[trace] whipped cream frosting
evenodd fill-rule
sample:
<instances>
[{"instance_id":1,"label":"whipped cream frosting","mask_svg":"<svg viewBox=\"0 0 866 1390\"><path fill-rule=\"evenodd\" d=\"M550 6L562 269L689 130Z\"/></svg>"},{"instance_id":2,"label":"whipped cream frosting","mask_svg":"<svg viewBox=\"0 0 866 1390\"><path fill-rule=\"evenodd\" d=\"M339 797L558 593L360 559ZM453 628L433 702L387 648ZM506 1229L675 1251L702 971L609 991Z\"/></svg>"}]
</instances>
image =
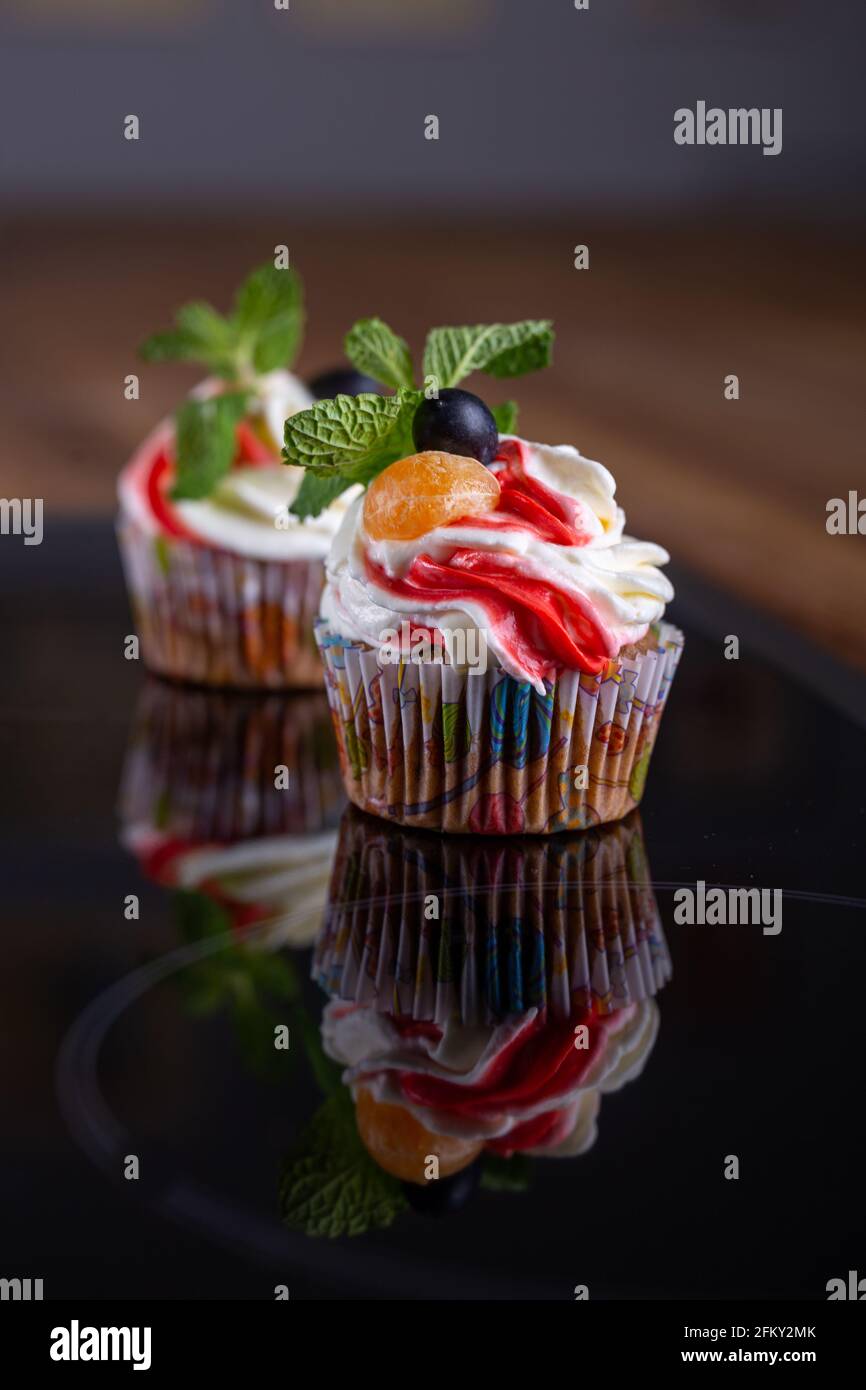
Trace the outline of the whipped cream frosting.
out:
<instances>
[{"instance_id":1,"label":"whipped cream frosting","mask_svg":"<svg viewBox=\"0 0 866 1390\"><path fill-rule=\"evenodd\" d=\"M348 491L317 517L299 520L288 512L303 481L304 470L278 461L285 419L313 405L313 398L299 377L280 369L257 380L251 414L258 421L264 442L273 449L273 461L234 467L206 499L171 500L162 492L163 502L184 532L208 545L253 559L278 560L325 557L346 513L360 489ZM173 427L170 421L156 428L121 475L118 491L121 505L139 524L156 535L163 531L163 523L154 510L151 493L154 468L173 441ZM205 381L191 394L200 399L217 390L217 382Z\"/></svg>"},{"instance_id":2,"label":"whipped cream frosting","mask_svg":"<svg viewBox=\"0 0 866 1390\"><path fill-rule=\"evenodd\" d=\"M639 1075L654 1044L658 1028L658 1006L652 999L623 1008L604 1019L605 1043L577 1081L572 1079L557 1091L545 1074L542 1100L530 1093L510 1097L507 1086L500 1105L468 1113L460 1107L418 1105L407 1099L401 1082L408 1073L452 1084L469 1094L474 1088L483 1091L502 1054L532 1032L538 1011L533 1009L506 1019L494 1027L472 1027L453 1021L445 1024L438 1038L419 1034L410 1038L403 1037L391 1017L372 1008L332 1001L326 1006L321 1026L325 1053L346 1068L342 1079L355 1096L360 1088L368 1089L378 1101L403 1107L433 1133L487 1142L498 1140L536 1116L557 1108L569 1111L569 1135L581 1121L580 1141L586 1148L594 1141L596 1105L583 1099L587 1093L613 1091ZM563 1134L551 1152L582 1152L582 1147L570 1149Z\"/></svg>"},{"instance_id":3,"label":"whipped cream frosting","mask_svg":"<svg viewBox=\"0 0 866 1390\"><path fill-rule=\"evenodd\" d=\"M336 844L336 832L328 831L317 834L270 836L235 842L229 845L205 843L188 847L179 841L177 852L161 866L161 879L175 887L217 895L229 907L256 907L262 912L261 937L263 947L277 950L280 946L302 948L311 944L320 926L325 906ZM147 860L164 846L172 847L172 837L155 830L147 823L126 827L122 841L137 857Z\"/></svg>"},{"instance_id":4,"label":"whipped cream frosting","mask_svg":"<svg viewBox=\"0 0 866 1390\"><path fill-rule=\"evenodd\" d=\"M492 620L489 605L475 590L426 598L419 588L400 583L419 570L419 556L445 566L461 551L489 558L518 582L529 580L560 596L590 621L603 659L615 658L622 646L641 640L650 624L659 620L674 593L671 584L658 568L670 559L663 547L625 535L625 514L616 501L614 477L602 464L584 457L570 445L550 446L510 437L502 440L494 474L516 469L528 487L549 497L579 544L555 543L538 528L513 513L492 512L474 522L469 518L435 528L412 541L370 540L364 529L363 496L353 500L338 532L327 563L328 579L320 611L337 635L379 647L405 621L437 630L479 628L491 654L511 676L545 689L537 664L528 662L507 621Z\"/></svg>"}]
</instances>

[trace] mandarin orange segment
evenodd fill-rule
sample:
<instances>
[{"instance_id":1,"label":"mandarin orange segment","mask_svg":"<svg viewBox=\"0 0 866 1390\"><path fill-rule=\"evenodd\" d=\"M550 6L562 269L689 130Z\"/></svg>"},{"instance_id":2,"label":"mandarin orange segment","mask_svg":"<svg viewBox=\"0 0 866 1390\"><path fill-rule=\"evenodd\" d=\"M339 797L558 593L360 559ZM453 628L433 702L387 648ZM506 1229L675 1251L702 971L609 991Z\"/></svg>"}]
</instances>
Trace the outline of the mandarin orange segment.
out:
<instances>
[{"instance_id":1,"label":"mandarin orange segment","mask_svg":"<svg viewBox=\"0 0 866 1390\"><path fill-rule=\"evenodd\" d=\"M363 515L365 532L371 540L408 541L465 516L476 516L495 510L501 491L497 478L476 459L431 450L406 457L390 465L370 484L365 498Z\"/></svg>"},{"instance_id":2,"label":"mandarin orange segment","mask_svg":"<svg viewBox=\"0 0 866 1390\"><path fill-rule=\"evenodd\" d=\"M369 1090L361 1088L356 1099L356 1119L359 1135L367 1151L385 1171L404 1181L422 1184L426 1182L425 1167L429 1156L436 1155L439 1163L439 1177L447 1177L468 1166L482 1150L483 1143L434 1133L428 1130L404 1107L376 1100Z\"/></svg>"}]
</instances>

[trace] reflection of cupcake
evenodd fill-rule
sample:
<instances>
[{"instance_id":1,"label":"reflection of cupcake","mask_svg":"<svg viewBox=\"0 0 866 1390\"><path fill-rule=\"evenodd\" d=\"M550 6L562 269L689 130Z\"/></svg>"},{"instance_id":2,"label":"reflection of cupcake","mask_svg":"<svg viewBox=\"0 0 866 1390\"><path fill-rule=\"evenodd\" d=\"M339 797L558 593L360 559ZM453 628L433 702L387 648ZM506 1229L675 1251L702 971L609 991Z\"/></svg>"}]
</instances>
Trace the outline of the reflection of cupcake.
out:
<instances>
[{"instance_id":1,"label":"reflection of cupcake","mask_svg":"<svg viewBox=\"0 0 866 1390\"><path fill-rule=\"evenodd\" d=\"M638 1075L654 1042L659 1017L653 997L670 976L670 963L648 872L637 814L612 827L553 839L449 839L398 830L349 810L343 820L325 920L315 946L313 975L331 997L323 1018L324 1051L341 1065L354 1101L360 1138L382 1168L405 1181L423 1184L429 1155L439 1158L439 1177L451 1177L484 1153L507 1157L520 1153L566 1156L584 1152L593 1143L600 1096Z\"/></svg>"},{"instance_id":2,"label":"reflection of cupcake","mask_svg":"<svg viewBox=\"0 0 866 1390\"><path fill-rule=\"evenodd\" d=\"M448 1177L474 1161L484 1151L508 1158L519 1153L550 1157L570 1157L586 1152L594 1144L600 1097L640 1075L658 1032L658 1008L651 999L604 1016L593 1010L579 1011L557 1024L532 1009L497 1026L475 1030L458 1023L421 1030L409 1020L331 1001L322 1020L325 1052L346 1068L344 1079L355 1100L359 1132L367 1150L387 1170L403 1180L423 1184L428 1155L440 1156L439 1177ZM576 1029L586 1028L586 1047L576 1047Z\"/></svg>"},{"instance_id":3,"label":"reflection of cupcake","mask_svg":"<svg viewBox=\"0 0 866 1390\"><path fill-rule=\"evenodd\" d=\"M245 695L176 688L154 680L147 684L139 702L126 761L120 799L124 843L136 854L146 874L165 886L200 895L223 910L229 922L239 930L272 919L277 937L280 922L288 923L288 945L309 941L319 924L334 852L336 824L344 802L324 695Z\"/></svg>"},{"instance_id":4,"label":"reflection of cupcake","mask_svg":"<svg viewBox=\"0 0 866 1390\"><path fill-rule=\"evenodd\" d=\"M120 797L120 810L125 824L143 824L179 840L226 843L269 835L317 832L335 828L345 803L327 703L323 694L246 694L188 689L149 679L140 694L130 735Z\"/></svg>"},{"instance_id":5,"label":"reflection of cupcake","mask_svg":"<svg viewBox=\"0 0 866 1390\"><path fill-rule=\"evenodd\" d=\"M344 483L364 481L367 493L353 502L333 544L318 633L349 797L361 808L402 824L449 831L502 834L576 829L622 817L639 802L659 721L682 645L682 634L662 619L673 589L658 567L669 559L663 548L627 537L612 474L571 447L527 443L513 434L513 409L495 418L478 396L452 387L462 374L479 368L501 377L543 365L549 352L550 324L535 322L432 330L424 355L425 376L439 391L434 400L411 388L407 346L390 336L389 360L401 363L397 400L366 397L318 405L286 423L284 458L307 465L324 502ZM379 360L386 326L366 320L349 334L361 361Z\"/></svg>"},{"instance_id":6,"label":"reflection of cupcake","mask_svg":"<svg viewBox=\"0 0 866 1390\"><path fill-rule=\"evenodd\" d=\"M212 376L180 407L175 420L160 425L141 446L120 476L118 533L134 618L147 666L161 674L210 685L285 688L317 685L322 676L312 631L324 577L323 560L344 509L343 501L304 522L290 512L303 475L278 461L284 418L312 404L313 395L284 368L299 345L302 325L301 285L292 271L267 265L253 274L239 290L234 312L225 318L203 304L186 305L177 316L177 330L151 338L143 347L148 360L192 359L206 364Z\"/></svg>"},{"instance_id":7,"label":"reflection of cupcake","mask_svg":"<svg viewBox=\"0 0 866 1390\"><path fill-rule=\"evenodd\" d=\"M556 1018L569 1017L576 1006L608 1012L653 996L670 975L669 958L645 857L638 813L613 826L552 839L483 837L454 839L398 830L349 808L341 825L326 919L316 945L313 975L334 998L424 1022L484 1024L534 1008Z\"/></svg>"}]
</instances>

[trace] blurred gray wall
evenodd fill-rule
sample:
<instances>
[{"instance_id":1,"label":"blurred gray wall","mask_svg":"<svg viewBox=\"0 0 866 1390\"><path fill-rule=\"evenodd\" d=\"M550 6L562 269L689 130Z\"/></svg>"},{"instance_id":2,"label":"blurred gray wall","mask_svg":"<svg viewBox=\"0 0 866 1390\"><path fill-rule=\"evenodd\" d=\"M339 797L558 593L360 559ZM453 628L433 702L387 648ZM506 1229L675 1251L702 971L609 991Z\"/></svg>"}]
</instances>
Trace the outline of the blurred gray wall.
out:
<instances>
[{"instance_id":1,"label":"blurred gray wall","mask_svg":"<svg viewBox=\"0 0 866 1390\"><path fill-rule=\"evenodd\" d=\"M810 219L858 217L864 211L863 0L589 0L588 11L575 11L574 0L290 0L288 11L277 11L272 0L0 0L0 180L6 207L38 203L179 205L191 197L242 212L245 200L346 205L369 212L424 204L522 215L563 206L599 204L664 211L668 207L762 205ZM673 110L701 99L718 106L783 107L783 151L769 159L758 148L682 148L673 141ZM139 142L123 139L123 118L130 113L141 118ZM440 141L424 140L424 116L440 117Z\"/></svg>"}]
</instances>

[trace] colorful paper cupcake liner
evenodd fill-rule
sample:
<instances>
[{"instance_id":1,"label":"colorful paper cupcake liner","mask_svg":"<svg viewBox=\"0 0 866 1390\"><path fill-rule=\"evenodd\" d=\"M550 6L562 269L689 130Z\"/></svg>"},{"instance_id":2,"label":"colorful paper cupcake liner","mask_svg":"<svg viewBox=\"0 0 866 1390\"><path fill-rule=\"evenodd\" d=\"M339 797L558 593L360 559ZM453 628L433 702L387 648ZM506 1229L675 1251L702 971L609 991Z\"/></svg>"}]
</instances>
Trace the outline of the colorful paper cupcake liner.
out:
<instances>
[{"instance_id":1,"label":"colorful paper cupcake liner","mask_svg":"<svg viewBox=\"0 0 866 1390\"><path fill-rule=\"evenodd\" d=\"M151 670L178 680L225 687L280 689L319 687L322 673L313 631L324 582L324 563L319 559L272 561L246 558L165 534L153 535L123 513L116 529L142 657Z\"/></svg>"},{"instance_id":2,"label":"colorful paper cupcake liner","mask_svg":"<svg viewBox=\"0 0 866 1390\"><path fill-rule=\"evenodd\" d=\"M581 829L622 818L640 802L657 731L684 640L681 632L667 622L652 626L653 647L611 662L596 676L565 670L539 694L529 683L514 680L497 664L478 674L435 662L380 664L375 648L343 639L320 620L316 630L348 797L361 809L405 826L481 834L519 834Z\"/></svg>"}]
</instances>

